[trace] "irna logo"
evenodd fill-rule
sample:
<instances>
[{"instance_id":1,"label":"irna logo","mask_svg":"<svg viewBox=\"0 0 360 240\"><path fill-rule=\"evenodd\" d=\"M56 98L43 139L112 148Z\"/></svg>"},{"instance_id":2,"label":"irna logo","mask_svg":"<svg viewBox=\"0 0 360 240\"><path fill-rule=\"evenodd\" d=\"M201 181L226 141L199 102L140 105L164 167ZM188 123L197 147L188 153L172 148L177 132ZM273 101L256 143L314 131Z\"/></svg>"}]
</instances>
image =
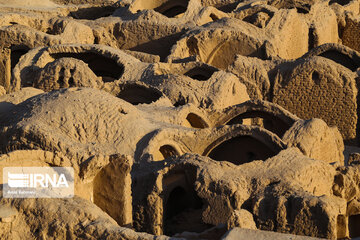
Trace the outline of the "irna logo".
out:
<instances>
[{"instance_id":1,"label":"irna logo","mask_svg":"<svg viewBox=\"0 0 360 240\"><path fill-rule=\"evenodd\" d=\"M52 176L49 174L43 174L39 173L31 174L16 174L8 172L8 183L9 187L14 188L34 188L39 187L46 188L50 186L53 187L57 188L62 187L69 187L69 185L64 174L52 174Z\"/></svg>"},{"instance_id":2,"label":"irna logo","mask_svg":"<svg viewBox=\"0 0 360 240\"><path fill-rule=\"evenodd\" d=\"M7 167L3 169L3 194L4 198L71 198L74 194L74 169L70 167Z\"/></svg>"}]
</instances>

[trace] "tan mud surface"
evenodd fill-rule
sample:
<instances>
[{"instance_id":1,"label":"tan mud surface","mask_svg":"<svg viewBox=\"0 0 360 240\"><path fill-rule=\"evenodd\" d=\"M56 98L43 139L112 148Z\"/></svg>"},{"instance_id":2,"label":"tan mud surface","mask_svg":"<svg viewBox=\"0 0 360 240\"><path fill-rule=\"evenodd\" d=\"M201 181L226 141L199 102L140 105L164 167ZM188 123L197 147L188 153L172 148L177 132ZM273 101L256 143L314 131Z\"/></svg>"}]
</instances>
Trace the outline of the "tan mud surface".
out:
<instances>
[{"instance_id":1,"label":"tan mud surface","mask_svg":"<svg viewBox=\"0 0 360 240\"><path fill-rule=\"evenodd\" d=\"M360 45L360 0L129 0L38 0L0 1L0 239L206 239L347 239L360 237L360 121L359 117ZM66 198L8 198L4 189L13 186L5 167L71 167L74 171L74 196Z\"/></svg>"}]
</instances>

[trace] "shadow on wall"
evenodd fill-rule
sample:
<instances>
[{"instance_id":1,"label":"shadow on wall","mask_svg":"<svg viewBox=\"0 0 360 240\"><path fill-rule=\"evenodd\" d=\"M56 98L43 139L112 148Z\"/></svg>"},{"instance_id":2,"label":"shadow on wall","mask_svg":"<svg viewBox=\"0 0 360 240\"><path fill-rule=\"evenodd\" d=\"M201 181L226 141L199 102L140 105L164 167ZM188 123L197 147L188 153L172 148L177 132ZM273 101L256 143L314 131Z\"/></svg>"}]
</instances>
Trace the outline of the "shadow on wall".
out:
<instances>
[{"instance_id":1,"label":"shadow on wall","mask_svg":"<svg viewBox=\"0 0 360 240\"><path fill-rule=\"evenodd\" d=\"M251 37L244 35L240 37L234 36L230 39L225 39L222 35L217 37L212 38L205 42L200 43L196 36L193 36L188 39L186 43L189 51L190 56L195 55L200 55L201 61L205 63L220 69L225 70L235 61L237 55L256 57L264 60L266 59L266 55L264 50L259 42Z\"/></svg>"},{"instance_id":2,"label":"shadow on wall","mask_svg":"<svg viewBox=\"0 0 360 240\"><path fill-rule=\"evenodd\" d=\"M269 5L271 5L279 9L290 9L294 8L296 9L298 13L306 14L310 12L311 8L315 1L314 0L296 1L292 0L288 1L281 1L274 0L270 1Z\"/></svg>"},{"instance_id":3,"label":"shadow on wall","mask_svg":"<svg viewBox=\"0 0 360 240\"><path fill-rule=\"evenodd\" d=\"M237 6L240 3L238 2L234 2L236 3L231 3L223 5L219 5L215 6L217 9L221 11L226 13L230 13L235 10Z\"/></svg>"},{"instance_id":4,"label":"shadow on wall","mask_svg":"<svg viewBox=\"0 0 360 240\"><path fill-rule=\"evenodd\" d=\"M129 50L134 51L142 52L155 55L159 55L161 60L159 61L164 62L166 58L170 53L172 47L181 37L183 33L184 32L179 32L181 33L178 33L159 38L159 39L150 40L150 41L143 43L129 49Z\"/></svg>"},{"instance_id":5,"label":"shadow on wall","mask_svg":"<svg viewBox=\"0 0 360 240\"><path fill-rule=\"evenodd\" d=\"M94 20L104 17L107 17L112 15L113 13L117 8L112 6L107 6L103 7L96 7L82 8L76 11L74 11L70 12L69 16L74 18L75 19Z\"/></svg>"}]
</instances>

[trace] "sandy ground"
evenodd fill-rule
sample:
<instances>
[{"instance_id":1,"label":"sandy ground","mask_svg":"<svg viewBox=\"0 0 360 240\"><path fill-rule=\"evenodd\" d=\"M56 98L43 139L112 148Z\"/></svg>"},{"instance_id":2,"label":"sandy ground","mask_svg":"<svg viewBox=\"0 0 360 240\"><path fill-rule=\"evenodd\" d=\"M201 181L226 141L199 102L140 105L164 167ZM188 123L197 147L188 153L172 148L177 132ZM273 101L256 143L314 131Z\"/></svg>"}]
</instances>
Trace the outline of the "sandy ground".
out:
<instances>
[{"instance_id":1,"label":"sandy ground","mask_svg":"<svg viewBox=\"0 0 360 240\"><path fill-rule=\"evenodd\" d=\"M15 6L20 7L18 6L25 7L54 7L58 6L58 5L48 0L0 0L0 5L8 6L10 7Z\"/></svg>"}]
</instances>

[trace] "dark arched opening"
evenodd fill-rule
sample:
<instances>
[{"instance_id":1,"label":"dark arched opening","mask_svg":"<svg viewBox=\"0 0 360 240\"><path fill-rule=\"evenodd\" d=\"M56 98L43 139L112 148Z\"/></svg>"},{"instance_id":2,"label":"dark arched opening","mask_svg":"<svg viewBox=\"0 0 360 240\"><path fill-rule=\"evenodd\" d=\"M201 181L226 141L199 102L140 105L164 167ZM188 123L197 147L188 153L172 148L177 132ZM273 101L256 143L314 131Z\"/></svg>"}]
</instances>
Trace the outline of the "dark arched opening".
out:
<instances>
[{"instance_id":1,"label":"dark arched opening","mask_svg":"<svg viewBox=\"0 0 360 240\"><path fill-rule=\"evenodd\" d=\"M15 46L11 46L10 51L11 49L11 69L13 69L17 64L22 56L26 54L30 49L29 47L22 45L13 45Z\"/></svg>"},{"instance_id":2,"label":"dark arched opening","mask_svg":"<svg viewBox=\"0 0 360 240\"><path fill-rule=\"evenodd\" d=\"M207 128L208 126L208 124L199 116L193 113L189 113L186 118L189 123L190 123L191 127L196 128Z\"/></svg>"},{"instance_id":3,"label":"dark arched opening","mask_svg":"<svg viewBox=\"0 0 360 240\"><path fill-rule=\"evenodd\" d=\"M352 71L356 71L359 65L352 59L348 56L337 51L333 50L329 50L329 51L324 52L319 55L320 56L324 57L329 59L346 67Z\"/></svg>"},{"instance_id":4,"label":"dark arched opening","mask_svg":"<svg viewBox=\"0 0 360 240\"><path fill-rule=\"evenodd\" d=\"M181 187L176 187L170 194L167 202L166 209L166 214L165 219L167 219L171 218L185 210L187 207L188 204L189 206L188 200L186 197L187 194L185 190Z\"/></svg>"},{"instance_id":5,"label":"dark arched opening","mask_svg":"<svg viewBox=\"0 0 360 240\"><path fill-rule=\"evenodd\" d=\"M212 13L211 12L210 17L212 20L213 21L215 22L216 21L220 19L218 16Z\"/></svg>"},{"instance_id":6,"label":"dark arched opening","mask_svg":"<svg viewBox=\"0 0 360 240\"><path fill-rule=\"evenodd\" d=\"M331 5L335 3L337 3L342 6L344 6L350 3L352 1L350 0L330 0L329 5Z\"/></svg>"},{"instance_id":7,"label":"dark arched opening","mask_svg":"<svg viewBox=\"0 0 360 240\"><path fill-rule=\"evenodd\" d=\"M315 83L319 85L321 80L321 78L319 72L318 72L315 70L314 70L311 75L311 77L314 82Z\"/></svg>"},{"instance_id":8,"label":"dark arched opening","mask_svg":"<svg viewBox=\"0 0 360 240\"><path fill-rule=\"evenodd\" d=\"M165 235L172 236L177 233L188 232L202 232L213 226L202 222L203 201L199 198L194 189L194 184L196 177L196 170L181 170L179 171L171 172L164 177L163 182L164 193L163 226L163 231Z\"/></svg>"},{"instance_id":9,"label":"dark arched opening","mask_svg":"<svg viewBox=\"0 0 360 240\"><path fill-rule=\"evenodd\" d=\"M184 75L189 77L195 80L204 81L205 81L211 78L212 74L219 70L216 70L218 69L208 66L201 66L197 67L196 67L186 72Z\"/></svg>"},{"instance_id":10,"label":"dark arched opening","mask_svg":"<svg viewBox=\"0 0 360 240\"><path fill-rule=\"evenodd\" d=\"M155 102L162 97L162 93L156 89L149 88L144 86L133 84L129 85L125 85L117 96L117 97L122 99L134 105L143 104L150 104L153 102Z\"/></svg>"},{"instance_id":11,"label":"dark arched opening","mask_svg":"<svg viewBox=\"0 0 360 240\"><path fill-rule=\"evenodd\" d=\"M351 215L353 216L349 216L349 232L350 238L360 237L360 215Z\"/></svg>"},{"instance_id":12,"label":"dark arched opening","mask_svg":"<svg viewBox=\"0 0 360 240\"><path fill-rule=\"evenodd\" d=\"M254 121L261 119L261 123L260 127L262 127L276 134L280 137L282 137L285 133L291 126L291 124L288 124L284 121L278 117L268 113L259 111L253 111L249 112L246 112L235 117L230 120L225 124L228 125L239 124L243 124L243 120L251 118L252 120L252 125L258 125L259 121Z\"/></svg>"},{"instance_id":13,"label":"dark arched opening","mask_svg":"<svg viewBox=\"0 0 360 240\"><path fill-rule=\"evenodd\" d=\"M307 5L303 6L296 7L297 12L300 13L305 14L309 13L310 9L311 9L311 5L305 4Z\"/></svg>"},{"instance_id":14,"label":"dark arched opening","mask_svg":"<svg viewBox=\"0 0 360 240\"><path fill-rule=\"evenodd\" d=\"M159 150L160 152L164 158L164 159L174 156L179 156L179 154L175 148L170 145L164 145L159 148Z\"/></svg>"},{"instance_id":15,"label":"dark arched opening","mask_svg":"<svg viewBox=\"0 0 360 240\"><path fill-rule=\"evenodd\" d=\"M103 55L91 52L87 52L83 53L56 53L50 54L53 58L57 59L66 57L73 58L80 60L88 64L89 67L97 76L102 78L103 82L111 82L118 79L123 75L124 71L124 66L113 59L103 56Z\"/></svg>"},{"instance_id":16,"label":"dark arched opening","mask_svg":"<svg viewBox=\"0 0 360 240\"><path fill-rule=\"evenodd\" d=\"M156 11L169 18L173 18L177 16L186 12L189 0L170 0L168 1L167 1L160 6L154 9Z\"/></svg>"},{"instance_id":17,"label":"dark arched opening","mask_svg":"<svg viewBox=\"0 0 360 240\"><path fill-rule=\"evenodd\" d=\"M272 149L262 142L250 136L239 136L223 142L214 148L208 155L211 158L218 161L227 161L239 165L251 162L255 160L265 160L277 154L278 150Z\"/></svg>"}]
</instances>

